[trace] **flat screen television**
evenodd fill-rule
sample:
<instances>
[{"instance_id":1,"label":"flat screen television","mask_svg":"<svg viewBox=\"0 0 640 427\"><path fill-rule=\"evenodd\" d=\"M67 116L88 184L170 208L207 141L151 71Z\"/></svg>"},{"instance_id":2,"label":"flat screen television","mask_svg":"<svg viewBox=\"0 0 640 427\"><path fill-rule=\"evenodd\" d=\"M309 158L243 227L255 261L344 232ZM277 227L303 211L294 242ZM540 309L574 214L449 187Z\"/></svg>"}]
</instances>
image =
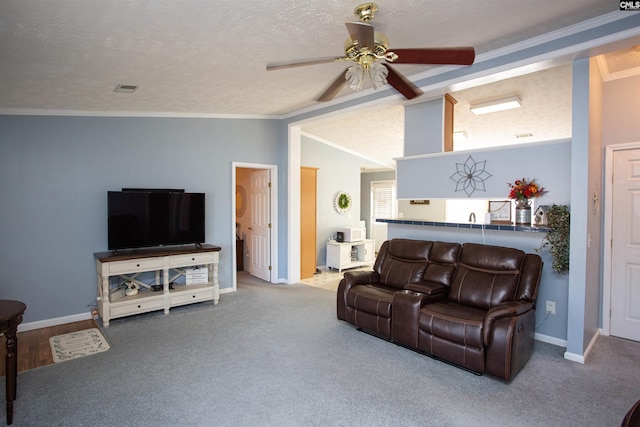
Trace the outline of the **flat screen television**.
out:
<instances>
[{"instance_id":1,"label":"flat screen television","mask_svg":"<svg viewBox=\"0 0 640 427\"><path fill-rule=\"evenodd\" d=\"M137 189L126 191L108 191L108 250L115 250L174 245L195 244L202 244L205 240L205 193L189 193L177 191L150 190L146 191Z\"/></svg>"}]
</instances>

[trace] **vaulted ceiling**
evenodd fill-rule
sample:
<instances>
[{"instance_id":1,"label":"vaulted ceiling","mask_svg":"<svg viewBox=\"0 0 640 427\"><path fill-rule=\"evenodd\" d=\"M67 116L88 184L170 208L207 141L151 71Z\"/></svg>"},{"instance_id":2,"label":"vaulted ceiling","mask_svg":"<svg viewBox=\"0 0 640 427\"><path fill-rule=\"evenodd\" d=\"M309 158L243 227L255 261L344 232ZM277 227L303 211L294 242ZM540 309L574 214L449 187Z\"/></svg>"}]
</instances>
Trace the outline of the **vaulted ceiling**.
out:
<instances>
[{"instance_id":1,"label":"vaulted ceiling","mask_svg":"<svg viewBox=\"0 0 640 427\"><path fill-rule=\"evenodd\" d=\"M320 106L314 99L345 69L345 63L333 63L276 71L266 71L267 62L341 55L347 33L344 23L357 20L352 11L359 1L329 0L294 1L290 0L141 0L137 1L119 0L3 0L0 4L0 114L42 114L155 115L219 117L286 117L300 111L309 111ZM497 0L478 2L455 2L440 0L377 0L379 10L372 24L390 38L390 48L474 46L478 55L616 11L619 4L610 0ZM375 159L378 164L388 164L391 154L383 147L402 138L402 99L396 99L363 115L343 118L352 123L362 120L376 123L376 132L367 135L369 144L362 154ZM544 79L566 79L566 68L559 68L552 77L538 76L536 82L523 79L502 84L514 86L502 89L522 93L523 105L534 100L533 93L550 83ZM306 125L304 130L335 144L346 144L345 138L333 135L328 129L344 129L348 122L327 122ZM458 103L456 113L462 121L467 103L484 95L482 88L470 88L455 93ZM610 73L618 73L635 65L632 49L627 57L605 58ZM397 69L410 78L437 68L433 66L398 65ZM537 138L556 126L542 130L533 125L503 129L505 133L530 132ZM478 126L470 122L460 127L471 136L483 133ZM118 85L138 86L132 94L113 91ZM337 97L335 103L355 94L347 87ZM361 144L351 138L351 149L361 150ZM550 102L553 97L549 96L534 102ZM554 108L566 110L566 102Z\"/></svg>"}]
</instances>

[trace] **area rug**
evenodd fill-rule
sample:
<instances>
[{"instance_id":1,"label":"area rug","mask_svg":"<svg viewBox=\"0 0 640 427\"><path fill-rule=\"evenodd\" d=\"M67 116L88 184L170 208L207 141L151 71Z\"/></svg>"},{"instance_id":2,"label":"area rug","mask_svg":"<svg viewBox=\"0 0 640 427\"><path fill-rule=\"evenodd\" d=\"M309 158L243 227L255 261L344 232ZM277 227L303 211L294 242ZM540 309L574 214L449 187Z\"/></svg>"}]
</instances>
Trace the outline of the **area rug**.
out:
<instances>
[{"instance_id":1,"label":"area rug","mask_svg":"<svg viewBox=\"0 0 640 427\"><path fill-rule=\"evenodd\" d=\"M93 328L75 332L54 336L49 339L51 347L54 362L57 363L74 359L80 357L98 353L108 350L110 346L97 328Z\"/></svg>"}]
</instances>

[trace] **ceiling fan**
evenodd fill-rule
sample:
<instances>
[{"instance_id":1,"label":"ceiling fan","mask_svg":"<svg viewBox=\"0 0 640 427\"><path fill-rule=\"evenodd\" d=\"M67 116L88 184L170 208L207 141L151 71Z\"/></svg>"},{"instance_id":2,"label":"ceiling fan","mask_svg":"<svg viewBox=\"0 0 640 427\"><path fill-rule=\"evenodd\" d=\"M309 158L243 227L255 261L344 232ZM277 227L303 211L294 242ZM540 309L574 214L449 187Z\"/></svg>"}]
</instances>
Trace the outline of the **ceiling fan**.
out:
<instances>
[{"instance_id":1,"label":"ceiling fan","mask_svg":"<svg viewBox=\"0 0 640 427\"><path fill-rule=\"evenodd\" d=\"M365 3L356 7L354 12L361 22L349 22L345 24L349 34L344 46L344 56L319 58L267 64L267 70L275 70L326 63L342 61L351 61L355 62L336 78L317 100L322 102L332 100L342 89L347 83L353 90L361 90L365 80L370 79L374 89L381 87L388 83L408 99L412 99L422 94L421 90L400 73L391 67L390 63L399 64L436 64L471 65L475 58L474 47L423 48L413 48L389 50L389 42L387 37L383 34L374 30L374 26L367 22L373 19L379 7L374 3Z\"/></svg>"}]
</instances>

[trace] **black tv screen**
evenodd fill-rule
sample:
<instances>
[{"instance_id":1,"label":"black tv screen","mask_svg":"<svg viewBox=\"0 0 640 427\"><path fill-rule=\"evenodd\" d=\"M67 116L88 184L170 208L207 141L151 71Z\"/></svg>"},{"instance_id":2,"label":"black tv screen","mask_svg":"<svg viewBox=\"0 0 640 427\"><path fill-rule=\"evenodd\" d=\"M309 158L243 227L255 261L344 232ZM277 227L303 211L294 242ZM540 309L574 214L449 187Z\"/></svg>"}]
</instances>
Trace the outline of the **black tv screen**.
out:
<instances>
[{"instance_id":1,"label":"black tv screen","mask_svg":"<svg viewBox=\"0 0 640 427\"><path fill-rule=\"evenodd\" d=\"M171 245L196 244L204 243L205 237L205 193L170 192L160 191L108 191L108 249L113 250Z\"/></svg>"}]
</instances>

